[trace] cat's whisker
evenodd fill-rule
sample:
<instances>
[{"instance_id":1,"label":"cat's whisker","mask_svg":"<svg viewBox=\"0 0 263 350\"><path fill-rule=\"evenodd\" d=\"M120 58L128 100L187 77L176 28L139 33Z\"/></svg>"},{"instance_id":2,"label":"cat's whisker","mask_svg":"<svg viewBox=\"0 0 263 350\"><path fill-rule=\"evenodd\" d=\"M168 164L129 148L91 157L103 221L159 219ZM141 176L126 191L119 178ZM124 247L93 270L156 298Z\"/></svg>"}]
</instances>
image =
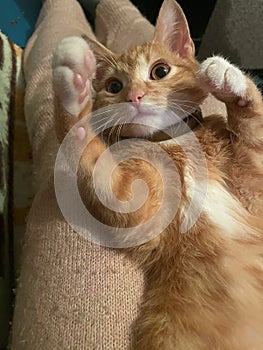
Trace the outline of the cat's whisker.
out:
<instances>
[{"instance_id":1,"label":"cat's whisker","mask_svg":"<svg viewBox=\"0 0 263 350\"><path fill-rule=\"evenodd\" d=\"M107 109L105 108L100 109L92 113L91 118L96 118L96 117L104 114L107 113L114 111L114 109L117 109L112 107L113 106L107 106Z\"/></svg>"},{"instance_id":2,"label":"cat's whisker","mask_svg":"<svg viewBox=\"0 0 263 350\"><path fill-rule=\"evenodd\" d=\"M99 120L98 123L95 123L100 125L95 126L97 127L95 128L94 129L95 124L93 124L90 126L93 128L94 132L99 133L103 131L104 130L104 126L108 124L109 122L110 124L110 120L108 118L104 118L107 119L106 122L103 123L103 120Z\"/></svg>"},{"instance_id":3,"label":"cat's whisker","mask_svg":"<svg viewBox=\"0 0 263 350\"><path fill-rule=\"evenodd\" d=\"M171 126L170 128L173 139L176 134L177 136L179 129L180 131L181 125L182 124L178 123L174 124L173 122L173 118L171 117L170 116L171 122Z\"/></svg>"},{"instance_id":4,"label":"cat's whisker","mask_svg":"<svg viewBox=\"0 0 263 350\"><path fill-rule=\"evenodd\" d=\"M178 87L178 88L173 90L173 94L175 94L179 92L186 91L188 90L188 88L184 86L185 87Z\"/></svg>"},{"instance_id":5,"label":"cat's whisker","mask_svg":"<svg viewBox=\"0 0 263 350\"><path fill-rule=\"evenodd\" d=\"M194 104L180 103L180 104L183 108L187 108L196 109L200 106L198 104Z\"/></svg>"},{"instance_id":6,"label":"cat's whisker","mask_svg":"<svg viewBox=\"0 0 263 350\"><path fill-rule=\"evenodd\" d=\"M168 102L170 103L168 104L169 108L170 106L175 108L180 111L183 112L183 115L187 116L188 112L189 111L187 111L179 104L173 101L173 103Z\"/></svg>"},{"instance_id":7,"label":"cat's whisker","mask_svg":"<svg viewBox=\"0 0 263 350\"><path fill-rule=\"evenodd\" d=\"M122 121L121 123L122 117L123 116L119 117L114 128L114 132L116 129L116 142L119 142L121 139L121 130L123 126L123 125ZM116 128L117 126L117 130Z\"/></svg>"},{"instance_id":8,"label":"cat's whisker","mask_svg":"<svg viewBox=\"0 0 263 350\"><path fill-rule=\"evenodd\" d=\"M104 132L110 122L111 123L114 118L115 118L119 111L118 110L113 114L114 109L113 108L109 109L100 113L101 116L103 113L107 113L108 114L103 118L101 118L95 121L92 121L90 124L92 128L98 124L100 125L94 130L98 130L97 131L101 128L103 128L102 132L103 130ZM94 116L92 119L95 119L95 117L99 116L99 114L95 115ZM105 124L102 122L106 120L107 121ZM108 115L109 111L110 113L110 115Z\"/></svg>"},{"instance_id":9,"label":"cat's whisker","mask_svg":"<svg viewBox=\"0 0 263 350\"><path fill-rule=\"evenodd\" d=\"M107 139L107 144L110 144L111 142L111 137L114 132L115 132L116 126L115 124L112 128L111 126L110 134L109 132Z\"/></svg>"},{"instance_id":10,"label":"cat's whisker","mask_svg":"<svg viewBox=\"0 0 263 350\"><path fill-rule=\"evenodd\" d=\"M180 109L187 116L188 114L184 108L183 110L183 105L179 105L181 104L174 102L176 101L174 101L170 104L176 108ZM203 126L200 120L196 117L195 116L193 113L192 115L191 115L194 120L200 125ZM196 107L199 107L198 103L197 105L196 103Z\"/></svg>"},{"instance_id":11,"label":"cat's whisker","mask_svg":"<svg viewBox=\"0 0 263 350\"><path fill-rule=\"evenodd\" d=\"M192 107L197 107L200 105L197 103L192 101L186 100L177 99L175 100L170 101L171 104L173 104L173 103L177 105Z\"/></svg>"},{"instance_id":12,"label":"cat's whisker","mask_svg":"<svg viewBox=\"0 0 263 350\"><path fill-rule=\"evenodd\" d=\"M104 132L107 128L111 127L114 128L115 126L115 122L113 126L111 124L114 119L115 119L118 114L116 113L115 113L111 115L111 119L107 122L105 124L103 130Z\"/></svg>"},{"instance_id":13,"label":"cat's whisker","mask_svg":"<svg viewBox=\"0 0 263 350\"><path fill-rule=\"evenodd\" d=\"M105 123L102 123L102 120L100 120L100 123L97 128L94 129L94 132L97 133L103 133L108 127L112 121L111 118L105 118L107 119Z\"/></svg>"},{"instance_id":14,"label":"cat's whisker","mask_svg":"<svg viewBox=\"0 0 263 350\"><path fill-rule=\"evenodd\" d=\"M184 103L188 103L193 105L197 105L199 104L193 101L188 100L186 99L187 100L183 99L177 99L178 102Z\"/></svg>"},{"instance_id":15,"label":"cat's whisker","mask_svg":"<svg viewBox=\"0 0 263 350\"><path fill-rule=\"evenodd\" d=\"M103 60L111 65L113 64L113 61L109 59L110 58L105 55L101 55L102 60Z\"/></svg>"},{"instance_id":16,"label":"cat's whisker","mask_svg":"<svg viewBox=\"0 0 263 350\"><path fill-rule=\"evenodd\" d=\"M99 119L95 121L91 121L90 124L91 127L96 126L96 125L101 123L105 120L109 120L110 118L111 117L107 115L103 118Z\"/></svg>"},{"instance_id":17,"label":"cat's whisker","mask_svg":"<svg viewBox=\"0 0 263 350\"><path fill-rule=\"evenodd\" d=\"M198 106L199 105L191 104L183 103L179 102L178 104L183 108L187 108L187 109L189 108L194 109L192 108L196 109Z\"/></svg>"},{"instance_id":18,"label":"cat's whisker","mask_svg":"<svg viewBox=\"0 0 263 350\"><path fill-rule=\"evenodd\" d=\"M116 127L118 124L121 118L120 116L115 122L113 126L112 126L109 134L108 135L107 139L107 143L110 144L110 140L112 135L115 131ZM104 132L108 127L108 124L106 125L105 126ZM114 119L117 115L117 114L116 112L113 116Z\"/></svg>"},{"instance_id":19,"label":"cat's whisker","mask_svg":"<svg viewBox=\"0 0 263 350\"><path fill-rule=\"evenodd\" d=\"M192 114L192 118L203 128L204 128L204 126L202 122L196 117Z\"/></svg>"},{"instance_id":20,"label":"cat's whisker","mask_svg":"<svg viewBox=\"0 0 263 350\"><path fill-rule=\"evenodd\" d=\"M119 124L117 131L117 142L119 142L121 138L121 130L123 125L121 124Z\"/></svg>"},{"instance_id":21,"label":"cat's whisker","mask_svg":"<svg viewBox=\"0 0 263 350\"><path fill-rule=\"evenodd\" d=\"M106 130L105 129L105 125L106 127L111 124L112 121L111 118L107 117L107 118L102 119L95 124L97 125L93 124L92 125L93 129L97 131L97 132L102 131Z\"/></svg>"},{"instance_id":22,"label":"cat's whisker","mask_svg":"<svg viewBox=\"0 0 263 350\"><path fill-rule=\"evenodd\" d=\"M117 68L118 66L116 61L114 57L112 56L102 55L101 53L100 58L112 66L112 65L116 67Z\"/></svg>"},{"instance_id":23,"label":"cat's whisker","mask_svg":"<svg viewBox=\"0 0 263 350\"><path fill-rule=\"evenodd\" d=\"M189 113L194 111L199 105L197 104L190 104L182 103L179 101L170 101L169 103L169 107L171 107L173 109L177 109L183 112L184 116L187 116Z\"/></svg>"}]
</instances>

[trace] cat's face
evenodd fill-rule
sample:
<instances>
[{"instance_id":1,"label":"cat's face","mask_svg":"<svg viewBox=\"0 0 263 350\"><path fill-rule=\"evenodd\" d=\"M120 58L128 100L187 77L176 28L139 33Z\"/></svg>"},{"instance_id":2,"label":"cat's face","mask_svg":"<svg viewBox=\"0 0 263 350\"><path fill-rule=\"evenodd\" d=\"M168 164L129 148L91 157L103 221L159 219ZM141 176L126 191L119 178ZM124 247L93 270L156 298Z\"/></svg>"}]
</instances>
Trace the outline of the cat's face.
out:
<instances>
[{"instance_id":1,"label":"cat's face","mask_svg":"<svg viewBox=\"0 0 263 350\"><path fill-rule=\"evenodd\" d=\"M94 107L96 109L107 106L122 103L127 103L125 113L124 108L120 108L120 113L116 113L116 107L114 111L116 122L121 123L137 122L135 121L149 123L153 128L160 129L165 129L173 124L177 122L176 118L172 118L170 113L161 113L159 108L170 109L174 112L176 116L182 119L191 113L197 108L204 97L204 93L200 88L196 79L196 75L199 65L194 59L183 59L169 51L164 45L153 43L134 48L127 53L115 58L112 64L106 63L100 70L101 77L93 83L97 92ZM145 136L152 133L153 129L139 125L130 125L127 127L123 127L121 132L127 136Z\"/></svg>"},{"instance_id":2,"label":"cat's face","mask_svg":"<svg viewBox=\"0 0 263 350\"><path fill-rule=\"evenodd\" d=\"M136 47L121 55L115 55L106 49L99 57L99 61L96 80L94 82L94 87L96 91L96 97L94 103L95 110L109 105L107 109L109 116L114 124L122 124L122 127L118 129L121 136L126 136L148 137L158 130L166 129L178 123L179 120L183 119L196 110L206 95L199 86L196 76L199 66L194 57L194 51L187 24L181 10L175 2L168 0L166 8L162 9L158 19L155 36L153 42ZM174 32L174 25L178 26L178 12L183 18L180 30L183 37L170 38ZM177 17L170 19L171 25L167 33L167 16L171 16L171 10ZM101 119L106 127L108 120L103 112ZM175 114L167 113L167 109L172 110ZM178 43L174 45L173 41L177 39ZM147 126L139 125L146 122ZM165 22L165 33L163 28ZM170 8L173 3L174 8Z\"/></svg>"}]
</instances>

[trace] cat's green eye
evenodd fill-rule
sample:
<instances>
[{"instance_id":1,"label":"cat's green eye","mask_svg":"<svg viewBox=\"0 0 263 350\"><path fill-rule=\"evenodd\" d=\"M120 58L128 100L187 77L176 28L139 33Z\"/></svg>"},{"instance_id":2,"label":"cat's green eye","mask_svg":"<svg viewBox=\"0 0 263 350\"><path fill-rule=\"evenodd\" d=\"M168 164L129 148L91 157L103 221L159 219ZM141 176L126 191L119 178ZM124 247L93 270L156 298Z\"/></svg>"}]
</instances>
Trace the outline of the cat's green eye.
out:
<instances>
[{"instance_id":1,"label":"cat's green eye","mask_svg":"<svg viewBox=\"0 0 263 350\"><path fill-rule=\"evenodd\" d=\"M106 88L107 92L114 94L116 94L120 92L122 90L123 86L123 85L119 80L115 79L110 81L108 82L110 83L108 83Z\"/></svg>"},{"instance_id":2,"label":"cat's green eye","mask_svg":"<svg viewBox=\"0 0 263 350\"><path fill-rule=\"evenodd\" d=\"M162 63L158 63L153 67L151 71L150 78L153 80L159 80L163 78L170 72L170 68L168 64Z\"/></svg>"}]
</instances>

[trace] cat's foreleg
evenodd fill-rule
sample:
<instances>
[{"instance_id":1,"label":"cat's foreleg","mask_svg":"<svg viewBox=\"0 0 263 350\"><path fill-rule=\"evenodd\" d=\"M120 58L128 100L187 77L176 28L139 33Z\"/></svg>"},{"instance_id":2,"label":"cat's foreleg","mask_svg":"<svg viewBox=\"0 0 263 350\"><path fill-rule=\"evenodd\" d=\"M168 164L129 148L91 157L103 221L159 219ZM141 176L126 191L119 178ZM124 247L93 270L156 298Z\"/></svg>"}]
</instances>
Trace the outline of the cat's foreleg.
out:
<instances>
[{"instance_id":1,"label":"cat's foreleg","mask_svg":"<svg viewBox=\"0 0 263 350\"><path fill-rule=\"evenodd\" d=\"M52 68L53 68L53 82L54 94L56 131L59 142L61 142L69 131L81 118L89 115L92 109L92 92L91 83L96 71L96 59L88 44L82 37L65 37L59 44L54 52ZM106 149L105 144L94 134L87 121L85 121L85 125L76 128L75 143L86 142L86 146L80 161L80 169L84 175L92 174L97 160ZM108 151L108 158L106 162L108 166L113 166L113 159Z\"/></svg>"},{"instance_id":2,"label":"cat's foreleg","mask_svg":"<svg viewBox=\"0 0 263 350\"><path fill-rule=\"evenodd\" d=\"M73 36L64 38L57 47L54 53L52 65L55 111L55 118L57 135L60 142L71 128L81 118L91 112L92 105L91 86L91 82L96 70L96 61L94 55L86 41L82 38Z\"/></svg>"},{"instance_id":3,"label":"cat's foreleg","mask_svg":"<svg viewBox=\"0 0 263 350\"><path fill-rule=\"evenodd\" d=\"M247 160L247 163L256 166L263 173L263 161L257 161L259 155L262 160L263 152L263 103L261 94L254 82L239 69L220 56L215 56L207 59L201 64L199 75L200 82L206 90L210 92L218 99L226 104L228 129L232 132L232 141L236 154L243 157L245 153L250 156Z\"/></svg>"}]
</instances>

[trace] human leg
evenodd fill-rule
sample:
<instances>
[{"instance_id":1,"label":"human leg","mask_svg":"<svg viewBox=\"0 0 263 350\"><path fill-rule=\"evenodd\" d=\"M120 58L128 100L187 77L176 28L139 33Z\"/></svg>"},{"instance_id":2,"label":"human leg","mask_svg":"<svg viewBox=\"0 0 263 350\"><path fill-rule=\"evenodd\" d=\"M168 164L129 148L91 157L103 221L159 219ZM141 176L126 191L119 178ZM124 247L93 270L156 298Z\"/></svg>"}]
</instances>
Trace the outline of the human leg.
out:
<instances>
[{"instance_id":1,"label":"human leg","mask_svg":"<svg viewBox=\"0 0 263 350\"><path fill-rule=\"evenodd\" d=\"M129 47L141 44L148 41L152 40L154 32L154 27L147 19L143 17L139 10L128 0L101 0L97 6L95 23L96 35L99 41L111 50L115 52L125 52Z\"/></svg>"},{"instance_id":2,"label":"human leg","mask_svg":"<svg viewBox=\"0 0 263 350\"><path fill-rule=\"evenodd\" d=\"M96 246L75 233L63 217L58 206L54 189L53 167L58 147L55 134L54 119L54 101L51 63L54 49L64 37L84 34L93 36L78 2L74 0L47 0L41 12L36 29L25 50L24 67L26 82L26 92L25 103L27 123L33 151L34 177L36 184L36 193L27 222L27 231L25 239L20 277L17 289L11 350L88 349L93 348L115 350L129 349L131 325L137 314L137 306L143 287L143 279L139 270L121 252Z\"/></svg>"}]
</instances>

